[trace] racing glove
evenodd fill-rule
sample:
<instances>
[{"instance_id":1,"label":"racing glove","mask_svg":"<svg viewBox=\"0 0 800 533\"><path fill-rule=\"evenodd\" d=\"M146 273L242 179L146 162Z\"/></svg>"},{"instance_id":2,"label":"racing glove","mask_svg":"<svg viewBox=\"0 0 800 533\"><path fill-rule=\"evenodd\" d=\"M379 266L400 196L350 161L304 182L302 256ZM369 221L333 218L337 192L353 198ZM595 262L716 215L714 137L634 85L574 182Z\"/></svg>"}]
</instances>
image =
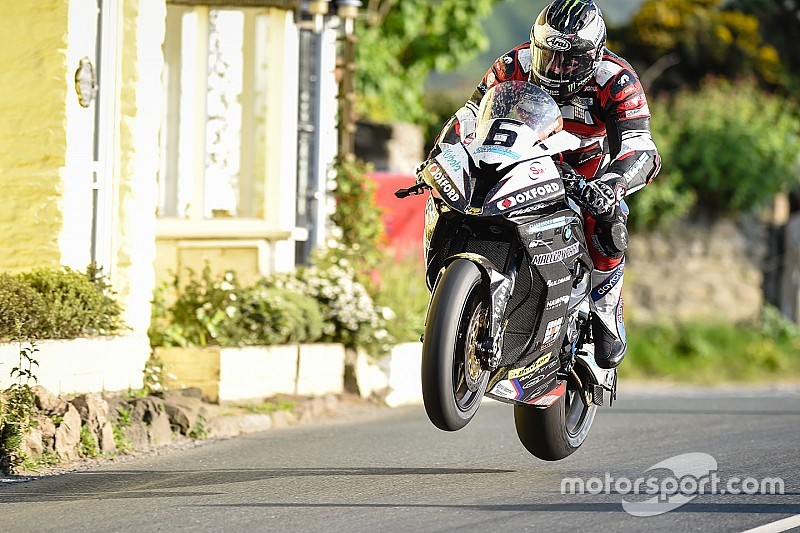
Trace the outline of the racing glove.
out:
<instances>
[{"instance_id":1,"label":"racing glove","mask_svg":"<svg viewBox=\"0 0 800 533\"><path fill-rule=\"evenodd\" d=\"M608 173L597 179L588 182L581 192L580 197L583 204L589 213L596 219L607 219L612 218L618 209L620 201L624 198L627 191L626 183L623 177L615 173Z\"/></svg>"}]
</instances>

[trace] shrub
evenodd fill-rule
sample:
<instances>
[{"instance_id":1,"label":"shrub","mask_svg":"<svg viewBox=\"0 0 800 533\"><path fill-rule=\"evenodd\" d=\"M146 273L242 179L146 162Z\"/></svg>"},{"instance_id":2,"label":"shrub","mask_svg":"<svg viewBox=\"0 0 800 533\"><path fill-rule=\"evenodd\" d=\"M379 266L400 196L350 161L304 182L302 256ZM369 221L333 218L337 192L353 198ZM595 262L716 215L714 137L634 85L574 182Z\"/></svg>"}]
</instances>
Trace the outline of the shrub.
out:
<instances>
[{"instance_id":1,"label":"shrub","mask_svg":"<svg viewBox=\"0 0 800 533\"><path fill-rule=\"evenodd\" d=\"M327 323L323 329L322 340L341 343L350 348L365 348L371 355L379 356L387 352L390 348L391 339L386 328L386 322L391 313L389 309L376 305L364 285L358 281L357 273L351 262L345 258L336 259L335 250L327 255L317 257L317 265L299 268L295 272L276 274L262 281L265 286L272 286L312 297L320 303Z\"/></svg>"},{"instance_id":2,"label":"shrub","mask_svg":"<svg viewBox=\"0 0 800 533\"><path fill-rule=\"evenodd\" d=\"M40 325L46 315L46 305L44 296L22 281L19 276L15 276L7 273L0 273L0 339L8 340L19 339L25 331L25 337L32 338L38 336L33 332L41 332Z\"/></svg>"},{"instance_id":3,"label":"shrub","mask_svg":"<svg viewBox=\"0 0 800 533\"><path fill-rule=\"evenodd\" d=\"M109 286L99 269L90 265L85 274L65 267L60 269L42 268L14 275L0 273L0 339L68 339L85 336L115 334L125 328L121 318L122 309L114 298Z\"/></svg>"},{"instance_id":4,"label":"shrub","mask_svg":"<svg viewBox=\"0 0 800 533\"><path fill-rule=\"evenodd\" d=\"M693 191L697 196L698 205L716 214L725 214L751 210L761 207L776 194L800 183L797 166L800 149L800 127L797 120L798 109L788 101L761 91L751 82L732 83L712 80L705 83L698 92L679 93L667 107L653 109L654 132L664 157L664 177L672 180L679 192Z\"/></svg>"},{"instance_id":5,"label":"shrub","mask_svg":"<svg viewBox=\"0 0 800 533\"><path fill-rule=\"evenodd\" d=\"M252 286L242 288L233 272L228 272L220 277L215 277L207 265L199 276L189 269L185 284L176 276L173 282L158 288L154 300L153 322L149 331L152 346L196 346L215 345L226 346L267 345L316 341L322 336L323 324L323 311L315 299L309 296L270 286L262 281Z\"/></svg>"}]
</instances>

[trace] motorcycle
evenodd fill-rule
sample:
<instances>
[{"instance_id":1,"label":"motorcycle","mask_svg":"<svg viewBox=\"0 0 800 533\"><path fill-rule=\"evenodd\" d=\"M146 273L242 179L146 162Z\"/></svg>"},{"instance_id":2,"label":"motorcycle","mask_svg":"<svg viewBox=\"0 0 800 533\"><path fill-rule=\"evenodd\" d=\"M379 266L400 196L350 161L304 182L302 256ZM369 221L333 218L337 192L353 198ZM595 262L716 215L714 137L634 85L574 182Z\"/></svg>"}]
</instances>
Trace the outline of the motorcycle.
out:
<instances>
[{"instance_id":1,"label":"motorcycle","mask_svg":"<svg viewBox=\"0 0 800 533\"><path fill-rule=\"evenodd\" d=\"M514 405L515 430L527 451L544 460L559 460L575 452L585 440L607 392L611 403L616 395L617 369L601 369L595 362L590 316L590 274L593 267L584 236L579 192L586 183L555 162L561 152L578 148L580 139L562 129L561 113L555 101L537 86L520 80L495 85L482 99L473 135L462 141L456 126L440 138L436 156L426 162L417 185L395 192L399 198L431 192L426 203L424 244L427 287L432 291L424 330L421 377L425 411L433 424L446 432L461 429L474 417L484 396Z\"/></svg>"}]
</instances>

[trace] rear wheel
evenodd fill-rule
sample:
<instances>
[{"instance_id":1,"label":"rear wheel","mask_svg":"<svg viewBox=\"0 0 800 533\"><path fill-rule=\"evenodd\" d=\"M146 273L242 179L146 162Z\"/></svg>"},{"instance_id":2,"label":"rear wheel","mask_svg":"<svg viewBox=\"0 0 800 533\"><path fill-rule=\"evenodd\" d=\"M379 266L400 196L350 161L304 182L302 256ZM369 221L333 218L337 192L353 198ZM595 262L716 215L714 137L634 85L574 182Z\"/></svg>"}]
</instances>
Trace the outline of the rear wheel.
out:
<instances>
[{"instance_id":1,"label":"rear wheel","mask_svg":"<svg viewBox=\"0 0 800 533\"><path fill-rule=\"evenodd\" d=\"M439 428L446 431L454 431L462 428L472 419L478 409L490 374L480 366L477 345L485 334L490 306L488 292L481 280L481 274L475 263L462 259L457 259L447 267L434 291L426 323L422 360L422 388L424 405L430 421Z\"/></svg>"},{"instance_id":2,"label":"rear wheel","mask_svg":"<svg viewBox=\"0 0 800 533\"><path fill-rule=\"evenodd\" d=\"M598 407L593 404L589 405L585 403L581 393L576 388L568 388L566 392L552 405L545 409L540 409L525 405L515 404L514 409L515 426L520 441L530 453L543 460L554 461L562 459L574 453L583 443L588 435Z\"/></svg>"}]
</instances>

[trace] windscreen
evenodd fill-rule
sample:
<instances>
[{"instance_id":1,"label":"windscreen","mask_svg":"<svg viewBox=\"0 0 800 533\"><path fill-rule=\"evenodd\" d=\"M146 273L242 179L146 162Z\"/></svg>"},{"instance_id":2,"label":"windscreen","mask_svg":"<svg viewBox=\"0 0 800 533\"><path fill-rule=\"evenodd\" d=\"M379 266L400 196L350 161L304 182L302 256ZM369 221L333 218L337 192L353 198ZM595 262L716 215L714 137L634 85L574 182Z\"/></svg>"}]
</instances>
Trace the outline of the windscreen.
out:
<instances>
[{"instance_id":1,"label":"windscreen","mask_svg":"<svg viewBox=\"0 0 800 533\"><path fill-rule=\"evenodd\" d=\"M560 110L552 97L534 84L524 81L510 81L493 86L483 97L478 113L477 138L483 138L487 136L490 123L493 119L503 118L515 120L523 123L535 131L540 141L562 129L563 123Z\"/></svg>"}]
</instances>

